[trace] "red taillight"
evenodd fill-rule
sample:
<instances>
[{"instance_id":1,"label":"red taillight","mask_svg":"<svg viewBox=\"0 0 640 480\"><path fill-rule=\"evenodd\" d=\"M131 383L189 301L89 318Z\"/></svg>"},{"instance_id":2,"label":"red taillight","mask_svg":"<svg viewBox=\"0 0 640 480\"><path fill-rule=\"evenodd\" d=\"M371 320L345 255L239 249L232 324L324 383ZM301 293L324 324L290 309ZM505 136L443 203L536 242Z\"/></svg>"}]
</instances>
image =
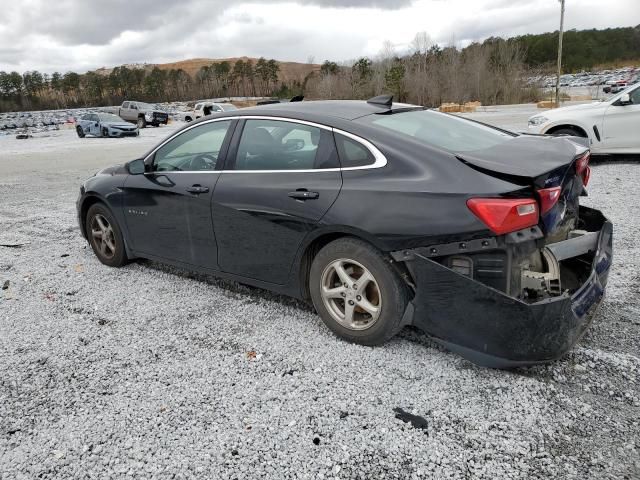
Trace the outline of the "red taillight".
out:
<instances>
[{"instance_id":1,"label":"red taillight","mask_svg":"<svg viewBox=\"0 0 640 480\"><path fill-rule=\"evenodd\" d=\"M585 186L586 187L588 183L590 178L591 170L589 166L588 165L582 174L583 186Z\"/></svg>"},{"instance_id":2,"label":"red taillight","mask_svg":"<svg viewBox=\"0 0 640 480\"><path fill-rule=\"evenodd\" d=\"M537 190L540 200L540 214L543 215L553 208L560 198L561 188L561 186Z\"/></svg>"},{"instance_id":3,"label":"red taillight","mask_svg":"<svg viewBox=\"0 0 640 480\"><path fill-rule=\"evenodd\" d=\"M468 208L484 223L496 234L504 234L537 225L539 220L539 214L538 205L534 199L508 199L486 198L472 198L467 201Z\"/></svg>"},{"instance_id":4,"label":"red taillight","mask_svg":"<svg viewBox=\"0 0 640 480\"><path fill-rule=\"evenodd\" d=\"M590 169L589 164L590 156L590 152L588 152L576 160L575 164L576 174L582 177L583 184L585 187L588 183L590 176Z\"/></svg>"}]
</instances>

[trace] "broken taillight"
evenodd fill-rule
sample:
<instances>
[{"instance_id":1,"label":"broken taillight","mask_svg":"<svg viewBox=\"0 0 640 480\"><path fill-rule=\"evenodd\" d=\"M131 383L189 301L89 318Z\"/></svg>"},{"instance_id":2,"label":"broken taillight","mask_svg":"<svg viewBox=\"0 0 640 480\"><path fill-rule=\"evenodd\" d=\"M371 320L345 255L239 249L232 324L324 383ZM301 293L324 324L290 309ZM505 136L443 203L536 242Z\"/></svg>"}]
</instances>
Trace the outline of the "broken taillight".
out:
<instances>
[{"instance_id":1,"label":"broken taillight","mask_svg":"<svg viewBox=\"0 0 640 480\"><path fill-rule=\"evenodd\" d=\"M553 208L558 201L560 197L561 191L561 187L560 186L556 187L548 188L536 190L540 200L540 214L543 215Z\"/></svg>"},{"instance_id":2,"label":"broken taillight","mask_svg":"<svg viewBox=\"0 0 640 480\"><path fill-rule=\"evenodd\" d=\"M590 152L586 152L586 153L577 159L575 163L576 174L582 178L584 187L588 184L590 176L590 169L589 165L590 157Z\"/></svg>"},{"instance_id":3,"label":"broken taillight","mask_svg":"<svg viewBox=\"0 0 640 480\"><path fill-rule=\"evenodd\" d=\"M472 198L467 201L467 206L490 230L499 235L512 232L537 225L539 220L539 210L537 202L533 199L513 199L491 198Z\"/></svg>"}]
</instances>

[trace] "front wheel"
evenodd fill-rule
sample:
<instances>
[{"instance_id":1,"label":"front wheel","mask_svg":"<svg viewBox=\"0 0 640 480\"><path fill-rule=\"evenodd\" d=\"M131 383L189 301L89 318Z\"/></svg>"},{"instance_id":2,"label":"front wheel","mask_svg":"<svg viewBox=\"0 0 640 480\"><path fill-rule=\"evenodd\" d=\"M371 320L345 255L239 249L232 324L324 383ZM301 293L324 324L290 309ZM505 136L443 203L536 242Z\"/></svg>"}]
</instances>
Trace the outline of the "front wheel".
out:
<instances>
[{"instance_id":1,"label":"front wheel","mask_svg":"<svg viewBox=\"0 0 640 480\"><path fill-rule=\"evenodd\" d=\"M407 286L398 273L393 269L384 255L372 246L360 240L352 238L345 238L334 241L321 249L314 259L310 270L309 283L310 291L314 306L325 324L338 336L352 342L372 346L384 343L396 334L402 326L402 320L408 301Z\"/></svg>"},{"instance_id":2,"label":"front wheel","mask_svg":"<svg viewBox=\"0 0 640 480\"><path fill-rule=\"evenodd\" d=\"M109 137L109 132L107 128L105 127L103 127L101 133L102 133L102 137Z\"/></svg>"},{"instance_id":3,"label":"front wheel","mask_svg":"<svg viewBox=\"0 0 640 480\"><path fill-rule=\"evenodd\" d=\"M139 129L141 129L146 128L147 124L146 119L143 117L139 117L137 121L137 125Z\"/></svg>"},{"instance_id":4,"label":"front wheel","mask_svg":"<svg viewBox=\"0 0 640 480\"><path fill-rule=\"evenodd\" d=\"M552 135L557 136L561 136L566 135L580 137L585 137L585 135L575 129L567 127L568 128L562 128L557 130L552 133Z\"/></svg>"},{"instance_id":5,"label":"front wheel","mask_svg":"<svg viewBox=\"0 0 640 480\"><path fill-rule=\"evenodd\" d=\"M85 133L81 126L78 125L76 128L76 131L79 138L85 138Z\"/></svg>"},{"instance_id":6,"label":"front wheel","mask_svg":"<svg viewBox=\"0 0 640 480\"><path fill-rule=\"evenodd\" d=\"M102 204L98 203L91 206L87 213L85 227L90 244L95 254L101 263L113 267L121 267L128 263L128 259L125 250L123 237L117 222L107 207Z\"/></svg>"}]
</instances>

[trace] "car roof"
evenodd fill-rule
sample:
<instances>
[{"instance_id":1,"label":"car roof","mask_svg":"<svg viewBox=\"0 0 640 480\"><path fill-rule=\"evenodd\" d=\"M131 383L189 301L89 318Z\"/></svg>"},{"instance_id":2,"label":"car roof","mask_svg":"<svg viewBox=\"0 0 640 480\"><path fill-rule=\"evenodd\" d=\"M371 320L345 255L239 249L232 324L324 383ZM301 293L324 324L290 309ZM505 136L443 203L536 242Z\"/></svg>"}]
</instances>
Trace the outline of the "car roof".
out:
<instances>
[{"instance_id":1,"label":"car roof","mask_svg":"<svg viewBox=\"0 0 640 480\"><path fill-rule=\"evenodd\" d=\"M315 117L322 116L329 117L333 117L345 120L354 120L361 117L373 114L394 113L401 111L424 108L419 106L401 103L394 103L390 106L355 100L324 100L320 101L289 102L245 108L230 112L239 116L250 115L269 115L276 116L280 115L301 118L307 115Z\"/></svg>"}]
</instances>

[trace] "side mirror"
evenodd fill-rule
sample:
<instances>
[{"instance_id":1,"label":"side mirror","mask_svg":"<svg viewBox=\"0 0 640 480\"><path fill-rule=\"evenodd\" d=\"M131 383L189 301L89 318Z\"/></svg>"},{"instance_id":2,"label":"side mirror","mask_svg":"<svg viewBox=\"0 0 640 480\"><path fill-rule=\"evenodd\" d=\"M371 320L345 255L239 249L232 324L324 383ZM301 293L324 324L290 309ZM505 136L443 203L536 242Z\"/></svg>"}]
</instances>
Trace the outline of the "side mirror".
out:
<instances>
[{"instance_id":1,"label":"side mirror","mask_svg":"<svg viewBox=\"0 0 640 480\"><path fill-rule=\"evenodd\" d=\"M126 167L130 175L137 175L144 174L146 169L146 166L143 159L137 159L127 163Z\"/></svg>"},{"instance_id":2,"label":"side mirror","mask_svg":"<svg viewBox=\"0 0 640 480\"><path fill-rule=\"evenodd\" d=\"M619 98L618 103L621 105L626 105L631 104L630 97L628 93L625 93Z\"/></svg>"}]
</instances>

